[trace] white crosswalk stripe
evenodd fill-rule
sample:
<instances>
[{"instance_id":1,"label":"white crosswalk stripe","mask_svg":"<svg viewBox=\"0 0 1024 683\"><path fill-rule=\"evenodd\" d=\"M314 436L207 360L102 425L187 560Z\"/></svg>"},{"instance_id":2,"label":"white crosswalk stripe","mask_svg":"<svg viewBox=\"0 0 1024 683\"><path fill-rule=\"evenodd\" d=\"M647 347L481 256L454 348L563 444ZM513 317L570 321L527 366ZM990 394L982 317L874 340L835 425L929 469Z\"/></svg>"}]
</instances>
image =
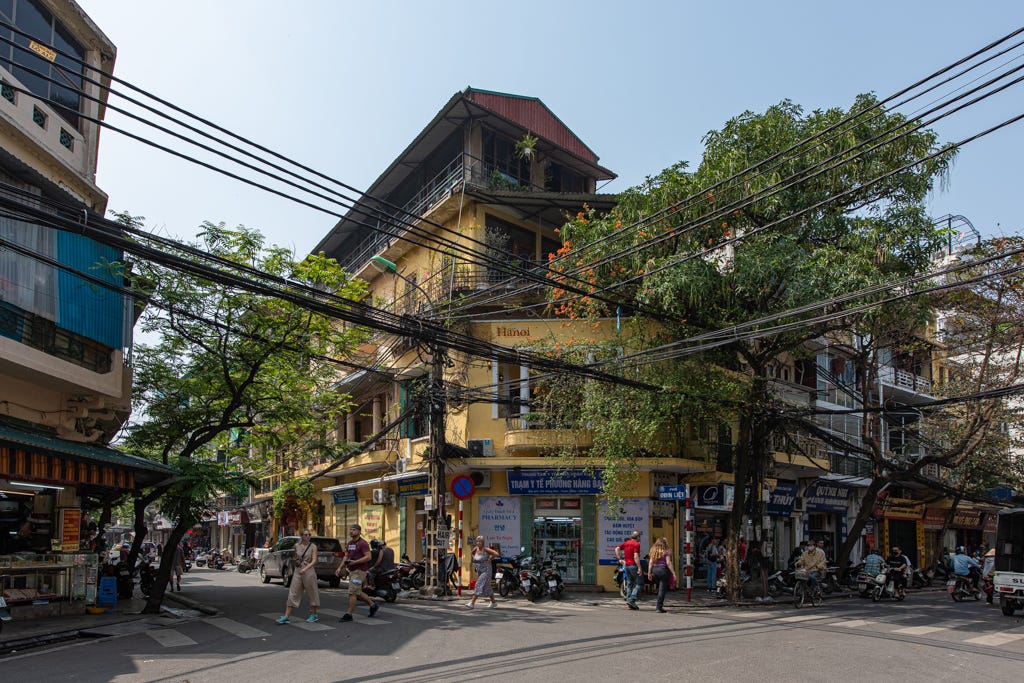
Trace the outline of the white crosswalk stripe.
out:
<instances>
[{"instance_id":1,"label":"white crosswalk stripe","mask_svg":"<svg viewBox=\"0 0 1024 683\"><path fill-rule=\"evenodd\" d=\"M798 615L796 616L784 617L776 619L776 621L791 623L825 619L829 618L829 615Z\"/></svg>"},{"instance_id":2,"label":"white crosswalk stripe","mask_svg":"<svg viewBox=\"0 0 1024 683\"><path fill-rule=\"evenodd\" d=\"M266 637L271 634L230 619L221 617L212 618L206 619L205 622L213 626L229 633L243 639Z\"/></svg>"},{"instance_id":3,"label":"white crosswalk stripe","mask_svg":"<svg viewBox=\"0 0 1024 683\"><path fill-rule=\"evenodd\" d=\"M948 631L949 627L929 626L916 626L897 629L893 633L908 635L925 635L942 631Z\"/></svg>"},{"instance_id":4,"label":"white crosswalk stripe","mask_svg":"<svg viewBox=\"0 0 1024 683\"><path fill-rule=\"evenodd\" d=\"M994 633L965 640L964 642L974 644L992 646L1001 646L1024 638L1024 633Z\"/></svg>"},{"instance_id":5,"label":"white crosswalk stripe","mask_svg":"<svg viewBox=\"0 0 1024 683\"><path fill-rule=\"evenodd\" d=\"M159 644L166 648L188 646L198 644L195 640L173 629L158 629L145 632L149 636Z\"/></svg>"},{"instance_id":6,"label":"white crosswalk stripe","mask_svg":"<svg viewBox=\"0 0 1024 683\"><path fill-rule=\"evenodd\" d=\"M830 626L835 626L849 628L859 628L875 624L876 622L869 621L867 620L858 619L854 620L851 620L836 622L828 624Z\"/></svg>"},{"instance_id":7,"label":"white crosswalk stripe","mask_svg":"<svg viewBox=\"0 0 1024 683\"><path fill-rule=\"evenodd\" d=\"M371 626L379 626L393 623L382 616L383 609L378 611L377 617L371 618L364 612L357 612L354 616L354 621ZM332 616L336 618L340 618L346 612L330 609L320 609L321 614Z\"/></svg>"}]
</instances>

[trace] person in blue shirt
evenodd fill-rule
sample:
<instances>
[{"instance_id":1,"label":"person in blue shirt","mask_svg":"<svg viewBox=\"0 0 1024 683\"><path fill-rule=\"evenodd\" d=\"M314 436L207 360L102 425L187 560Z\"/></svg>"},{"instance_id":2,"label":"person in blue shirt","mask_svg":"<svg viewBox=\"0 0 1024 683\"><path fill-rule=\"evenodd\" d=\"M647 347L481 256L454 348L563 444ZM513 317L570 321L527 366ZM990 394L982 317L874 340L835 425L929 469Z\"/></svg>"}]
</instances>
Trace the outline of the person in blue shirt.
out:
<instances>
[{"instance_id":1,"label":"person in blue shirt","mask_svg":"<svg viewBox=\"0 0 1024 683\"><path fill-rule=\"evenodd\" d=\"M966 554L963 545L956 548L956 553L952 559L953 568L956 575L971 578L972 587L978 589L978 577L980 573L980 567L979 563Z\"/></svg>"},{"instance_id":2,"label":"person in blue shirt","mask_svg":"<svg viewBox=\"0 0 1024 683\"><path fill-rule=\"evenodd\" d=\"M873 548L869 547L867 556L865 558L865 563L864 572L873 577L880 573L882 567L885 563L885 559Z\"/></svg>"}]
</instances>

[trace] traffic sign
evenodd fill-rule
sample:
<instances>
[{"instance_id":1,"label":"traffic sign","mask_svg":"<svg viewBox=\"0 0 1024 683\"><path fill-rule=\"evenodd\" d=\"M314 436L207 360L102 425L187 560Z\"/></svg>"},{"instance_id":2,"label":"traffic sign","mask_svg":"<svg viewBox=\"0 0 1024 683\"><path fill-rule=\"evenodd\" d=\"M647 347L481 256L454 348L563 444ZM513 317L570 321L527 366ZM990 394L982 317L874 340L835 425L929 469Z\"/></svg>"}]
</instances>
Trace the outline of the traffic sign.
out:
<instances>
[{"instance_id":1,"label":"traffic sign","mask_svg":"<svg viewBox=\"0 0 1024 683\"><path fill-rule=\"evenodd\" d=\"M465 475L459 475L453 478L451 485L451 489L454 496L459 500L465 500L471 497L475 491L475 486L471 478Z\"/></svg>"},{"instance_id":2,"label":"traffic sign","mask_svg":"<svg viewBox=\"0 0 1024 683\"><path fill-rule=\"evenodd\" d=\"M686 501L686 485L663 485L658 487L658 500L673 500Z\"/></svg>"}]
</instances>

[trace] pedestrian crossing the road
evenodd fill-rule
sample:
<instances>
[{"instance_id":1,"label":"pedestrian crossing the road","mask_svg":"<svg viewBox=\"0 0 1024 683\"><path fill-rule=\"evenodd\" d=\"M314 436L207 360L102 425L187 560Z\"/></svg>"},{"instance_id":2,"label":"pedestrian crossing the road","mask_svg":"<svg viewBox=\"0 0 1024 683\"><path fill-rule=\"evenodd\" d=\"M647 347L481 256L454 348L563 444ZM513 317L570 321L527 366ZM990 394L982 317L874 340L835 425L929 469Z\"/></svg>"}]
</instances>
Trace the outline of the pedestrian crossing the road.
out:
<instances>
[{"instance_id":1,"label":"pedestrian crossing the road","mask_svg":"<svg viewBox=\"0 0 1024 683\"><path fill-rule=\"evenodd\" d=\"M592 611L596 608L562 603L540 605L503 603L495 610L488 610L485 605L479 605L473 610L465 609L463 601L441 603L385 604L374 618L369 618L362 609L356 613L355 620L360 627L365 626L376 628L407 620L424 623L436 621L441 618L478 619L489 613L493 614L526 612L531 613L566 614ZM350 628L336 621L345 613L341 610L322 608L318 611L322 620L315 622L307 622L304 616L294 615L287 626L274 625L268 631L225 617L215 617L199 620L239 639L269 638L283 628L312 632L322 632ZM180 627L149 630L145 634L163 648L176 648L197 645L197 640L182 632ZM268 623L277 622L280 612L269 612L256 615Z\"/></svg>"}]
</instances>

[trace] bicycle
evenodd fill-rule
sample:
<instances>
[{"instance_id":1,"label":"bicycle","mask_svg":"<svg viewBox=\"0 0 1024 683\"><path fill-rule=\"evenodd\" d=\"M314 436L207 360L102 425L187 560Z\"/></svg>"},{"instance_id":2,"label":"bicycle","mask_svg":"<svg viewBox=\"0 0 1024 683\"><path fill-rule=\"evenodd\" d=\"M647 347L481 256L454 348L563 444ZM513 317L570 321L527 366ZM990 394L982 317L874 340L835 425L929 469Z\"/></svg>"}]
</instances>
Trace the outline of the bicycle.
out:
<instances>
[{"instance_id":1,"label":"bicycle","mask_svg":"<svg viewBox=\"0 0 1024 683\"><path fill-rule=\"evenodd\" d=\"M809 603L816 607L820 606L823 602L823 598L820 578L817 585L812 588L809 585L809 573L805 570L797 570L794 575L795 582L794 593L794 606L799 609Z\"/></svg>"}]
</instances>

